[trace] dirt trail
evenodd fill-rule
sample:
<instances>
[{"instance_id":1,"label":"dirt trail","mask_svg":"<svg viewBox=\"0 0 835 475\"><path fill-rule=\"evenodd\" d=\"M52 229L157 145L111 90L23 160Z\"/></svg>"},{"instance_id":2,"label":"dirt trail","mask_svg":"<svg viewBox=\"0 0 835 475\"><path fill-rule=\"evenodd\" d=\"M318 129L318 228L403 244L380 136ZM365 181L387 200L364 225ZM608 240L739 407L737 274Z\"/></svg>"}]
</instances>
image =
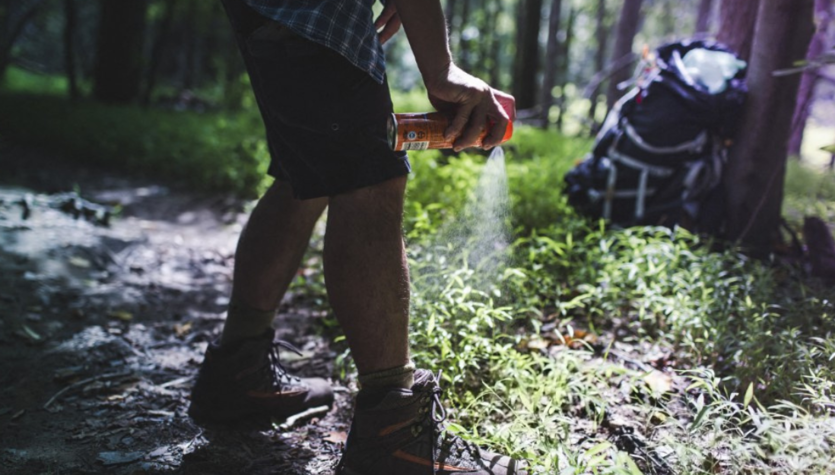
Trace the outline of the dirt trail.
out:
<instances>
[{"instance_id":1,"label":"dirt trail","mask_svg":"<svg viewBox=\"0 0 835 475\"><path fill-rule=\"evenodd\" d=\"M242 202L223 197L195 195L65 168L34 152L5 149L0 152L0 165L5 170L0 187L0 441L0 472L14 474L63 473L330 474L347 427L349 390L336 381L338 404L330 413L287 430L211 430L196 426L186 415L188 392L208 341L218 336L229 292L234 246L245 218ZM322 334L322 314L301 295L287 296L277 321L281 337L301 348L305 356L286 360L297 374L330 377L335 354ZM118 207L108 226L99 224L105 210L92 204ZM80 185L85 203L72 194L54 194L71 188Z\"/></svg>"}]
</instances>

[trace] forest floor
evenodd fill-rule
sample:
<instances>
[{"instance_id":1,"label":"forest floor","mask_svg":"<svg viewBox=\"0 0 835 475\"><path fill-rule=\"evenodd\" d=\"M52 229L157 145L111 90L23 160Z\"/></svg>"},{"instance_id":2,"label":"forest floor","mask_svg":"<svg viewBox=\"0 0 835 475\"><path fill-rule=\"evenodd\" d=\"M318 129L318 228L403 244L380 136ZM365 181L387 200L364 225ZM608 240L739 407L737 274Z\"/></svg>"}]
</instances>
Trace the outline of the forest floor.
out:
<instances>
[{"instance_id":1,"label":"forest floor","mask_svg":"<svg viewBox=\"0 0 835 475\"><path fill-rule=\"evenodd\" d=\"M244 203L231 198L193 194L64 167L35 151L4 149L0 155L0 316L0 472L14 474L59 474L70 473L307 474L332 473L348 428L350 390L336 383L337 403L332 411L298 423L290 429L262 430L211 430L198 427L186 415L189 391L208 342L219 335L230 287L234 246L245 218ZM287 295L276 322L280 337L302 349L304 356L283 360L297 374L331 377L334 355L320 323L324 315L300 295ZM121 210L104 225L102 211L117 204ZM66 191L74 186L81 188L84 202Z\"/></svg>"},{"instance_id":2,"label":"forest floor","mask_svg":"<svg viewBox=\"0 0 835 475\"><path fill-rule=\"evenodd\" d=\"M301 357L284 356L284 361L295 374L332 378L338 399L332 410L281 428L281 420L271 430L202 428L187 416L189 392L207 344L219 335L230 290L234 246L246 218L247 203L230 197L179 191L103 173L74 169L41 152L0 147L0 348L0 464L3 473L24 474L106 473L111 474L169 473L192 474L331 474L347 436L354 384L333 378L336 355L345 348L335 348L322 306L300 291L287 293L276 321L279 336L304 350ZM582 417L573 421L569 445L581 447L607 440L653 467L652 473L667 473L663 447L647 448L639 420L650 417L628 407L630 384L614 392L606 423L599 426ZM670 354L655 348L638 348L619 344L609 357L648 376L648 384L661 390L683 392L686 383L670 369ZM104 210L117 211L104 222Z\"/></svg>"}]
</instances>

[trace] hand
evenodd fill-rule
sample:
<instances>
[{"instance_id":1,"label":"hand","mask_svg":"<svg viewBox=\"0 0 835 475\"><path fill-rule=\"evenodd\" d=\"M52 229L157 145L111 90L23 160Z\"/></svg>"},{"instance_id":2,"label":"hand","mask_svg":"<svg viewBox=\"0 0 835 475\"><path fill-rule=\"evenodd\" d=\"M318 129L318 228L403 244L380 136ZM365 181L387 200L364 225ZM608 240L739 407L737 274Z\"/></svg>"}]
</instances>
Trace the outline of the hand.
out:
<instances>
[{"instance_id":1,"label":"hand","mask_svg":"<svg viewBox=\"0 0 835 475\"><path fill-rule=\"evenodd\" d=\"M389 0L380 15L375 21L374 25L378 33L379 40L381 44L385 44L390 38L394 36L401 27L401 21L394 2Z\"/></svg>"},{"instance_id":2,"label":"hand","mask_svg":"<svg viewBox=\"0 0 835 475\"><path fill-rule=\"evenodd\" d=\"M515 118L515 100L511 95L493 89L483 81L467 73L451 63L433 82L427 83L427 87L430 101L437 110L448 113L453 117L444 137L448 140L456 139L453 148L458 151L477 144L479 136L489 127L488 133L481 144L481 148L488 149L500 144L509 122ZM501 105L500 100L508 105L509 115Z\"/></svg>"}]
</instances>

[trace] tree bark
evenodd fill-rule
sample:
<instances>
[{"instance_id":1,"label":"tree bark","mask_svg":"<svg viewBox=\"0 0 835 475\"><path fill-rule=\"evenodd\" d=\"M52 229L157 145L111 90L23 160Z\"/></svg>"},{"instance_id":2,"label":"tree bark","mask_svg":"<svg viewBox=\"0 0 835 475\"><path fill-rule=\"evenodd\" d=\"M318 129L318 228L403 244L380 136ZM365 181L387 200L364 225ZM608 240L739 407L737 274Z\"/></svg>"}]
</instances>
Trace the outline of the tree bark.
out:
<instances>
[{"instance_id":1,"label":"tree bark","mask_svg":"<svg viewBox=\"0 0 835 475\"><path fill-rule=\"evenodd\" d=\"M106 103L128 103L137 99L140 93L146 15L148 4L147 0L100 0L101 13L97 49L97 56L94 74L94 96L98 101Z\"/></svg>"},{"instance_id":2,"label":"tree bark","mask_svg":"<svg viewBox=\"0 0 835 475\"><path fill-rule=\"evenodd\" d=\"M517 49L513 89L518 109L530 109L535 107L537 98L537 74L539 66L539 37L541 18L542 0L520 0L520 22L516 24L520 35L520 40L517 44Z\"/></svg>"},{"instance_id":3,"label":"tree bark","mask_svg":"<svg viewBox=\"0 0 835 475\"><path fill-rule=\"evenodd\" d=\"M158 72L169 37L175 14L177 1L173 0L168 0L165 4L162 21L153 44L148 68L146 76L145 88L141 100L142 104L146 106L150 104L152 94L155 87Z\"/></svg>"},{"instance_id":4,"label":"tree bark","mask_svg":"<svg viewBox=\"0 0 835 475\"><path fill-rule=\"evenodd\" d=\"M606 0L598 0L597 6L596 19L595 36L597 49L595 53L595 71L599 73L603 70L605 66L606 48L608 40L608 30L605 23L606 15ZM596 134L597 125L596 118L598 102L601 90L601 85L597 84L594 88L590 96L589 121L591 125L591 131L592 135Z\"/></svg>"},{"instance_id":5,"label":"tree bark","mask_svg":"<svg viewBox=\"0 0 835 475\"><path fill-rule=\"evenodd\" d=\"M468 25L468 22L470 18L470 4L471 0L462 0L462 9L461 24L459 28L459 52L458 57L460 62L461 68L467 71L471 69L472 64L470 56L470 40L464 37L464 33Z\"/></svg>"},{"instance_id":6,"label":"tree bark","mask_svg":"<svg viewBox=\"0 0 835 475\"><path fill-rule=\"evenodd\" d=\"M490 51L489 55L491 60L489 71L490 84L500 89L504 89L502 84L501 75L501 60L500 55L501 41L496 26L503 10L503 2L489 2L494 5L494 9L491 13L493 16L493 23L494 27L491 34L490 41Z\"/></svg>"},{"instance_id":7,"label":"tree bark","mask_svg":"<svg viewBox=\"0 0 835 475\"><path fill-rule=\"evenodd\" d=\"M778 237L787 153L787 142L800 79L798 75L775 77L772 72L791 66L806 53L812 33L812 0L769 0L761 2L758 11L747 79L749 96L737 141L732 149L725 178L728 202L728 238L741 243L754 253L762 255L768 252Z\"/></svg>"},{"instance_id":8,"label":"tree bark","mask_svg":"<svg viewBox=\"0 0 835 475\"><path fill-rule=\"evenodd\" d=\"M711 16L713 9L713 0L700 0L695 29L695 33L697 37L707 37L709 33Z\"/></svg>"},{"instance_id":9,"label":"tree bark","mask_svg":"<svg viewBox=\"0 0 835 475\"><path fill-rule=\"evenodd\" d=\"M561 60L559 63L558 76L558 83L561 93L557 101L558 107L558 114L556 120L556 126L559 131L562 131L565 116L567 101L565 90L568 83L568 74L570 63L570 50L574 34L574 26L577 15L577 11L574 7L570 8L565 31L565 39L560 46L560 54Z\"/></svg>"},{"instance_id":10,"label":"tree bark","mask_svg":"<svg viewBox=\"0 0 835 475\"><path fill-rule=\"evenodd\" d=\"M634 54L632 50L634 38L636 35L640 24L642 0L624 0L624 4L622 8L616 34L616 38L611 63L617 63L625 61L625 58ZM619 84L627 80L631 77L630 61L627 66L622 67L612 73L610 77L607 95L607 101L609 110L623 93L618 88Z\"/></svg>"},{"instance_id":11,"label":"tree bark","mask_svg":"<svg viewBox=\"0 0 835 475\"><path fill-rule=\"evenodd\" d=\"M68 80L68 92L71 101L76 102L80 96L77 81L75 54L75 34L77 22L77 14L75 6L75 0L64 0L65 25L64 30L64 44L65 66L66 75Z\"/></svg>"},{"instance_id":12,"label":"tree bark","mask_svg":"<svg viewBox=\"0 0 835 475\"><path fill-rule=\"evenodd\" d=\"M11 62L11 53L12 49L28 23L35 17L42 3L41 1L35 1L29 8L22 13L17 22L11 23L7 38L0 38L0 80L5 77L5 73Z\"/></svg>"},{"instance_id":13,"label":"tree bark","mask_svg":"<svg viewBox=\"0 0 835 475\"><path fill-rule=\"evenodd\" d=\"M755 22L757 17L760 0L722 0L720 7L720 25L716 40L726 45L742 59L748 62L751 52Z\"/></svg>"},{"instance_id":14,"label":"tree bark","mask_svg":"<svg viewBox=\"0 0 835 475\"><path fill-rule=\"evenodd\" d=\"M814 90L819 78L818 69L805 71L802 76L799 87L796 107L794 112L788 149L788 154L800 158L801 148L805 128L814 100ZM829 33L834 17L832 9L832 0L815 0L815 22L817 26L816 31L810 43L806 56L806 60L813 60L819 57L830 45Z\"/></svg>"},{"instance_id":15,"label":"tree bark","mask_svg":"<svg viewBox=\"0 0 835 475\"><path fill-rule=\"evenodd\" d=\"M552 0L548 22L548 33L546 45L545 67L541 92L542 92L540 102L541 106L540 117L541 126L546 129L549 124L549 115L550 109L553 104L553 89L556 83L558 64L561 60L558 36L560 25L562 0Z\"/></svg>"}]
</instances>

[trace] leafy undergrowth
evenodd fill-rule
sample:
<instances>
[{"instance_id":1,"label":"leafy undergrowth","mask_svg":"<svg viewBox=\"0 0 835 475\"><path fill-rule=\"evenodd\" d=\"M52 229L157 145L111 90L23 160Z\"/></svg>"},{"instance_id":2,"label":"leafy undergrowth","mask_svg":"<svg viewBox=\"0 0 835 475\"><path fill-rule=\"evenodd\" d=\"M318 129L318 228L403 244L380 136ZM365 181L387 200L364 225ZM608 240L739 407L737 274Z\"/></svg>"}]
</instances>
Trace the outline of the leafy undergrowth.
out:
<instances>
[{"instance_id":1,"label":"leafy undergrowth","mask_svg":"<svg viewBox=\"0 0 835 475\"><path fill-rule=\"evenodd\" d=\"M524 128L528 150L520 143L509 146L507 167L510 212L506 219L508 247L497 245L483 253L485 234L472 216L489 197L479 180L486 167L484 157L465 154L451 158L432 151L411 156L415 172L408 187L406 223L413 283L412 344L417 365L441 373L457 430L474 441L530 460L538 473L830 473L835 471L835 342L832 338L835 291L785 263L754 261L733 250L717 251L715 244L685 231L662 228L605 229L602 223L591 223L575 215L560 194L560 178L588 144ZM807 195L795 192L806 170L791 167L787 203L790 213L806 213L817 208ZM825 191L830 176L815 178Z\"/></svg>"},{"instance_id":2,"label":"leafy undergrowth","mask_svg":"<svg viewBox=\"0 0 835 475\"><path fill-rule=\"evenodd\" d=\"M500 232L480 233L479 206L494 197L479 186L486 158L469 154L447 156L437 152L413 153L405 220L413 282L412 340L417 366L441 372L454 429L487 446L528 459L539 473L835 473L835 342L832 338L835 291L804 276L802 270L775 262L753 261L733 250L713 251L716 245L684 231L651 228L612 231L576 216L560 193L562 175L586 152L591 143L521 127L506 148L509 214L492 214ZM225 114L148 111L83 104L72 108L58 98L17 94L0 96L0 111L14 111L14 118L4 113L2 125L23 140L48 142L84 162L178 179L209 189L228 189L251 194L258 190L267 153L251 109L235 119ZM794 224L805 214L818 214L831 222L835 200L831 175L815 175L794 164L789 167L785 213ZM320 274L307 273L294 284L308 295L324 292ZM420 108L420 101L409 95L408 108Z\"/></svg>"}]
</instances>

